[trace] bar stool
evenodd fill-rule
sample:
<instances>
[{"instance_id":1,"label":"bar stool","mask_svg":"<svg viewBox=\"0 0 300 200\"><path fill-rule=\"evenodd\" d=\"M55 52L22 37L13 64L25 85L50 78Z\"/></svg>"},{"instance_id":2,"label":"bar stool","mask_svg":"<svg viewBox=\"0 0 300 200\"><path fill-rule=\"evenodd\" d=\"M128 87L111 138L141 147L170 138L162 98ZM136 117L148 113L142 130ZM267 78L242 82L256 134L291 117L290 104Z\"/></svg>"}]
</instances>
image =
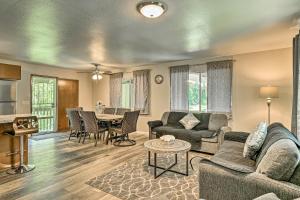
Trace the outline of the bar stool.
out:
<instances>
[{"instance_id":1,"label":"bar stool","mask_svg":"<svg viewBox=\"0 0 300 200\"><path fill-rule=\"evenodd\" d=\"M20 163L18 167L13 169L10 169L6 172L9 174L22 174L30 171L34 169L36 167L33 165L25 165L24 162L24 135L32 134L38 132L38 120L36 116L32 116L28 117L16 117L14 121L13 126L14 131L13 132L8 135L10 135L14 137L19 137L20 145L20 149L18 153L20 154Z\"/></svg>"}]
</instances>

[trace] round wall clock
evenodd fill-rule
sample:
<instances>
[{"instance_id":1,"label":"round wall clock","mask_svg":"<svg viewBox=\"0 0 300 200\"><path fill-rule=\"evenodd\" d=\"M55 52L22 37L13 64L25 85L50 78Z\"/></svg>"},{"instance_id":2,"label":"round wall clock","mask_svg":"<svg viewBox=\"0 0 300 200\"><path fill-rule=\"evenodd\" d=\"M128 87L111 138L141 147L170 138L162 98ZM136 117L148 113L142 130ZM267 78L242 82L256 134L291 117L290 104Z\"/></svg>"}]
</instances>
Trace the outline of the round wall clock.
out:
<instances>
[{"instance_id":1,"label":"round wall clock","mask_svg":"<svg viewBox=\"0 0 300 200\"><path fill-rule=\"evenodd\" d=\"M161 75L156 75L155 78L155 82L156 84L160 84L164 81L164 77Z\"/></svg>"}]
</instances>

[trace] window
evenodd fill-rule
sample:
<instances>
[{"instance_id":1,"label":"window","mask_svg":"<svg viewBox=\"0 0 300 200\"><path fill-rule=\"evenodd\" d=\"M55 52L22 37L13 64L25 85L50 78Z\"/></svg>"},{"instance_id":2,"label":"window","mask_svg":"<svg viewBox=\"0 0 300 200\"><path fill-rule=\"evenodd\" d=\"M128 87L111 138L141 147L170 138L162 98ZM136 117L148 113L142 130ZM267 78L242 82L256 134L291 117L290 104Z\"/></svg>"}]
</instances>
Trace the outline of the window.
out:
<instances>
[{"instance_id":1,"label":"window","mask_svg":"<svg viewBox=\"0 0 300 200\"><path fill-rule=\"evenodd\" d=\"M190 72L189 74L188 87L188 97L189 107L189 111L197 111L206 112L207 110L207 73L205 72Z\"/></svg>"},{"instance_id":2,"label":"window","mask_svg":"<svg viewBox=\"0 0 300 200\"><path fill-rule=\"evenodd\" d=\"M133 106L133 81L131 80L123 80L122 83L122 91L121 104L122 108L130 108L130 110Z\"/></svg>"},{"instance_id":3,"label":"window","mask_svg":"<svg viewBox=\"0 0 300 200\"><path fill-rule=\"evenodd\" d=\"M189 66L187 65L175 66L170 68L170 78L171 88L170 103L171 111L176 111L215 112L231 114L231 92L233 61L231 60L222 61L210 62L206 64L202 64Z\"/></svg>"}]
</instances>

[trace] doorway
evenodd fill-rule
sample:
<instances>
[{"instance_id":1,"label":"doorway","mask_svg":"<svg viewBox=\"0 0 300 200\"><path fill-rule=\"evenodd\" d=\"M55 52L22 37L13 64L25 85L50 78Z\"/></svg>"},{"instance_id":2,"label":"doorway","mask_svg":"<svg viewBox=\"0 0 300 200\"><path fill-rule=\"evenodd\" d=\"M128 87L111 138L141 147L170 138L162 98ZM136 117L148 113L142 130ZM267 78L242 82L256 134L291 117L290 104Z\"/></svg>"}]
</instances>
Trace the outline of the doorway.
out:
<instances>
[{"instance_id":1,"label":"doorway","mask_svg":"<svg viewBox=\"0 0 300 200\"><path fill-rule=\"evenodd\" d=\"M57 112L57 105L56 101L57 97L57 78L53 77L40 76L36 75L32 75L31 78L31 108L32 114L37 116L38 117L39 125L39 132L54 132L57 128L57 118L56 120Z\"/></svg>"},{"instance_id":2,"label":"doorway","mask_svg":"<svg viewBox=\"0 0 300 200\"><path fill-rule=\"evenodd\" d=\"M57 125L58 131L65 131L69 129L68 120L66 114L66 109L69 108L75 108L79 106L79 81L77 80L63 79L58 79L58 100L57 98L58 106L58 127Z\"/></svg>"}]
</instances>

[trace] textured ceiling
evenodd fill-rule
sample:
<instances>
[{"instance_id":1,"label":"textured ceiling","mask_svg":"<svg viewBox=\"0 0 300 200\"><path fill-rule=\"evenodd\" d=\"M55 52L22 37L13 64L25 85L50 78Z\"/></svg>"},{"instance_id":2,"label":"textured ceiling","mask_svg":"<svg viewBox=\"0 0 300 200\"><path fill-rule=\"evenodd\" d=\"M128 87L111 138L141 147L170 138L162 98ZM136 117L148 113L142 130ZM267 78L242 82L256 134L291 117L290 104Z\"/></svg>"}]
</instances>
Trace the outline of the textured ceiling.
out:
<instances>
[{"instance_id":1,"label":"textured ceiling","mask_svg":"<svg viewBox=\"0 0 300 200\"><path fill-rule=\"evenodd\" d=\"M293 30L289 28L291 20L300 14L300 0L229 0L225 1L215 0L163 0L168 6L167 12L158 19L146 19L136 11L136 5L140 0L0 0L0 57L72 68L90 68L89 63L96 62L119 67L134 66L145 64L205 57L221 56L225 53L237 53L264 50L272 47L281 48L290 45ZM273 25L278 32L284 34L279 37L272 30ZM252 43L246 41L259 41L259 44L249 48ZM252 38L248 40L251 34L256 35L257 40ZM235 45L232 49L228 41Z\"/></svg>"}]
</instances>

